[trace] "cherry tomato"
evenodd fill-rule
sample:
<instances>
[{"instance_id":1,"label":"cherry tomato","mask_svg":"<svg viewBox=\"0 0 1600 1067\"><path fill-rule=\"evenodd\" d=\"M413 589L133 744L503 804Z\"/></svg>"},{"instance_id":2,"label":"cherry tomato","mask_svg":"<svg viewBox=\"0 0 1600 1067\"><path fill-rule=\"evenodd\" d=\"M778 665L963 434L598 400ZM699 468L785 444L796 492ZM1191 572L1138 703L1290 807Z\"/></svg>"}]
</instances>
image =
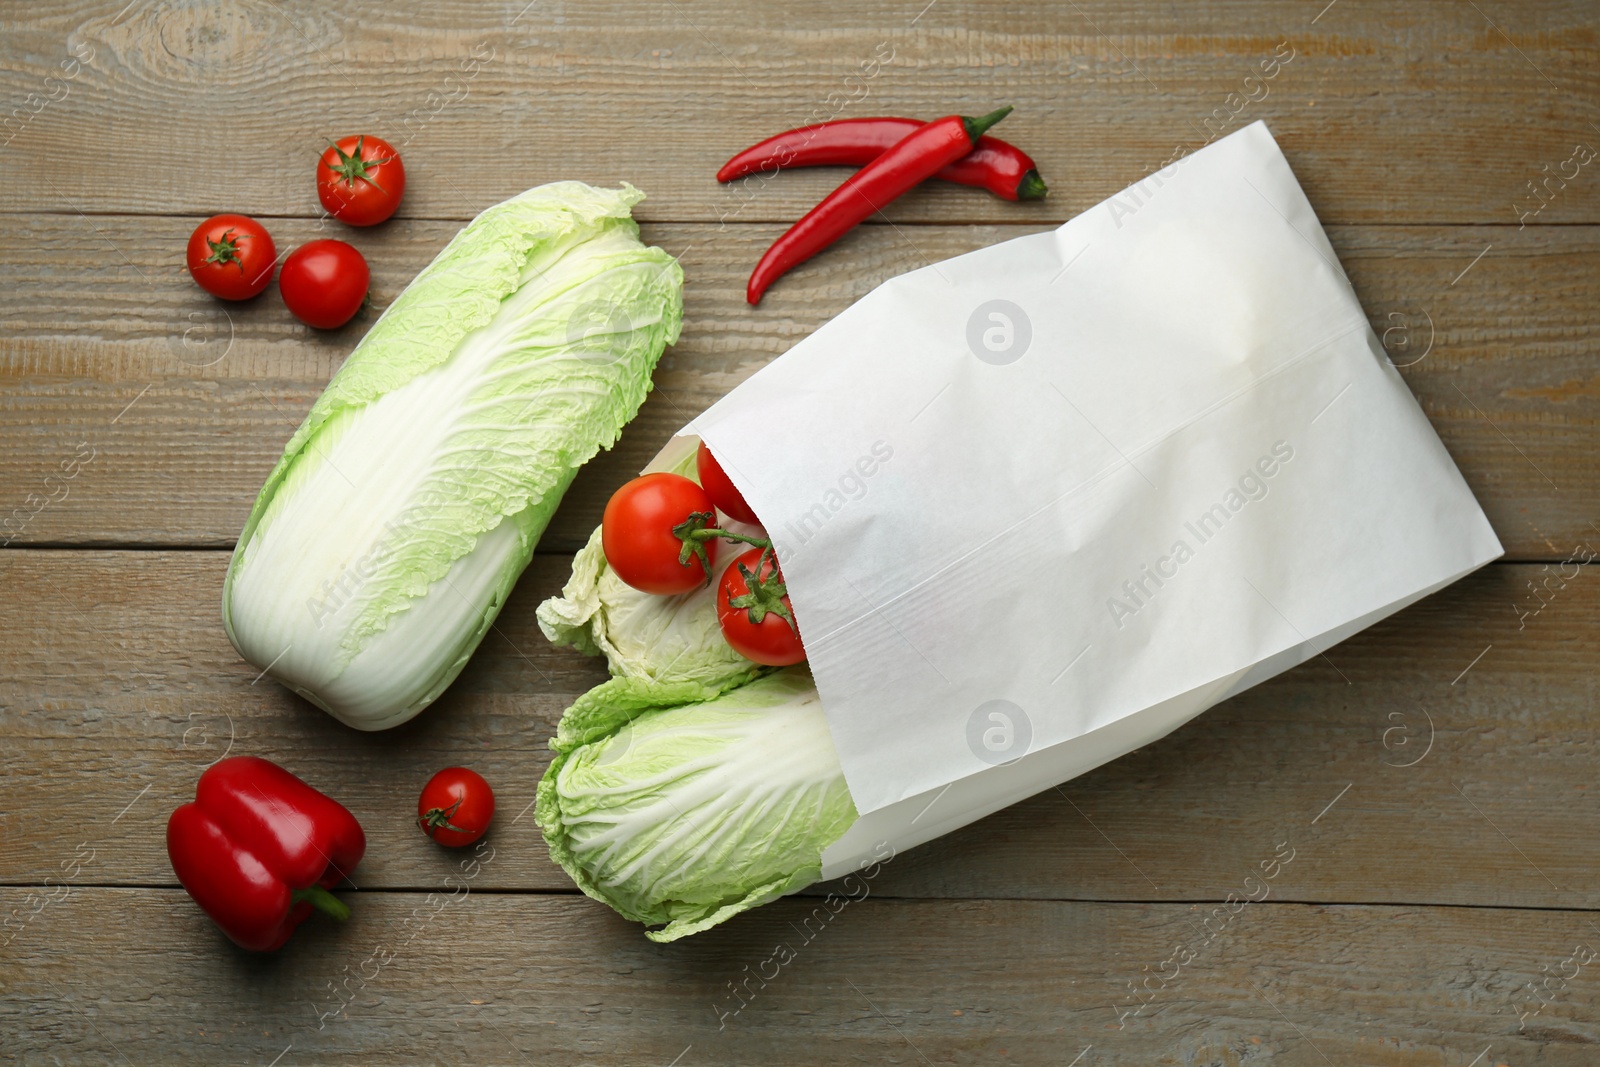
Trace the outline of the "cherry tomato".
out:
<instances>
[{"instance_id":1,"label":"cherry tomato","mask_svg":"<svg viewBox=\"0 0 1600 1067\"><path fill-rule=\"evenodd\" d=\"M759 525L759 520L703 441L698 448L696 460L698 477L701 485L715 506L728 516L741 522Z\"/></svg>"},{"instance_id":2,"label":"cherry tomato","mask_svg":"<svg viewBox=\"0 0 1600 1067\"><path fill-rule=\"evenodd\" d=\"M614 493L604 511L602 525L602 546L607 562L620 579L639 591L661 595L676 595L696 589L709 579L705 564L692 552L685 563L679 562L684 543L673 531L696 514L704 518L703 526L715 523L714 507L705 492L691 480L678 474L652 473L631 480ZM706 541L704 545L709 563L715 541Z\"/></svg>"},{"instance_id":3,"label":"cherry tomato","mask_svg":"<svg viewBox=\"0 0 1600 1067\"><path fill-rule=\"evenodd\" d=\"M370 274L366 261L356 249L340 240L320 239L303 245L288 256L280 272L279 287L285 304L295 317L310 326L321 329L334 329L347 323L360 308L369 290Z\"/></svg>"},{"instance_id":4,"label":"cherry tomato","mask_svg":"<svg viewBox=\"0 0 1600 1067\"><path fill-rule=\"evenodd\" d=\"M188 242L186 255L188 270L203 290L225 300L244 300L258 295L271 281L277 258L274 242L264 227L249 217L236 214L221 214L207 219L194 230Z\"/></svg>"},{"instance_id":5,"label":"cherry tomato","mask_svg":"<svg viewBox=\"0 0 1600 1067\"><path fill-rule=\"evenodd\" d=\"M329 146L318 161L316 177L319 199L330 214L351 226L370 226L390 218L398 208L405 188L405 171L398 152L387 142L378 137L344 137Z\"/></svg>"},{"instance_id":6,"label":"cherry tomato","mask_svg":"<svg viewBox=\"0 0 1600 1067\"><path fill-rule=\"evenodd\" d=\"M750 549L733 560L723 572L718 591L718 617L724 637L737 653L760 664L772 666L786 666L804 661L805 654L776 558L768 550Z\"/></svg>"},{"instance_id":7,"label":"cherry tomato","mask_svg":"<svg viewBox=\"0 0 1600 1067\"><path fill-rule=\"evenodd\" d=\"M437 772L424 787L418 801L418 824L423 832L440 844L450 847L464 846L478 840L486 832L494 813L495 804L492 789L483 777L468 768L450 767Z\"/></svg>"}]
</instances>

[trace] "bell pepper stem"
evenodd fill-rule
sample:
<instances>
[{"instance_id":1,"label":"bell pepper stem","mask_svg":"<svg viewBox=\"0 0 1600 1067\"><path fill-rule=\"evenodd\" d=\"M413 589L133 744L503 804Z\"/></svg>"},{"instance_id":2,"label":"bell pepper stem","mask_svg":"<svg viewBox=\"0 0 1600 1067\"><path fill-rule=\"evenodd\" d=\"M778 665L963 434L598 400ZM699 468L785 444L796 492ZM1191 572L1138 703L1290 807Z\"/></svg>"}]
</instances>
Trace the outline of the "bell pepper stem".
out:
<instances>
[{"instance_id":1,"label":"bell pepper stem","mask_svg":"<svg viewBox=\"0 0 1600 1067\"><path fill-rule=\"evenodd\" d=\"M308 902L321 911L340 921L348 919L350 915L350 908L328 891L316 884L308 888L292 890L292 904Z\"/></svg>"}]
</instances>

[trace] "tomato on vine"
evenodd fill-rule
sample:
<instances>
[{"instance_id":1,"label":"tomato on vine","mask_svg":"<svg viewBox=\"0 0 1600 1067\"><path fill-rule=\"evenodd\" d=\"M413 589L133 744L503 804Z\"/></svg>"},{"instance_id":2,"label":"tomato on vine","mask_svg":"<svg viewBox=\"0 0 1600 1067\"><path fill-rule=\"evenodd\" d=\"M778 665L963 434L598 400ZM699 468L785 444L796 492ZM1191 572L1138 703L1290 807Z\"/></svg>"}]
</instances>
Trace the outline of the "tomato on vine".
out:
<instances>
[{"instance_id":1,"label":"tomato on vine","mask_svg":"<svg viewBox=\"0 0 1600 1067\"><path fill-rule=\"evenodd\" d=\"M786 666L803 661L806 657L777 559L769 548L753 548L741 554L723 571L718 592L718 618L724 637L735 651L754 662L770 666Z\"/></svg>"},{"instance_id":2,"label":"tomato on vine","mask_svg":"<svg viewBox=\"0 0 1600 1067\"><path fill-rule=\"evenodd\" d=\"M696 462L700 484L716 507L729 517L741 522L759 525L759 519L733 483L717 460L702 441L698 448Z\"/></svg>"},{"instance_id":3,"label":"tomato on vine","mask_svg":"<svg viewBox=\"0 0 1600 1067\"><path fill-rule=\"evenodd\" d=\"M674 595L688 592L709 582L711 545L688 534L692 527L715 527L714 507L703 489L685 476L667 473L650 473L629 481L610 498L602 518L602 546L608 565L627 585L649 594Z\"/></svg>"},{"instance_id":4,"label":"tomato on vine","mask_svg":"<svg viewBox=\"0 0 1600 1067\"><path fill-rule=\"evenodd\" d=\"M405 170L398 151L382 138L364 136L346 137L330 144L318 162L316 176L319 199L332 216L352 226L371 226L390 218L398 208L405 188Z\"/></svg>"}]
</instances>

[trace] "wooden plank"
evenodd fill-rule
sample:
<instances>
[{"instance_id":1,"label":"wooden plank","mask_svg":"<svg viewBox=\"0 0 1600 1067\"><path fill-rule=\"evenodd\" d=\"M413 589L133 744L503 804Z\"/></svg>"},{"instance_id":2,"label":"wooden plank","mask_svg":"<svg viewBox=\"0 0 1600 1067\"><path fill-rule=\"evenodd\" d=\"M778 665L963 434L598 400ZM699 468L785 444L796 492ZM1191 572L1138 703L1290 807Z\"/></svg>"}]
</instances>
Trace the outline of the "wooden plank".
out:
<instances>
[{"instance_id":1,"label":"wooden plank","mask_svg":"<svg viewBox=\"0 0 1600 1067\"><path fill-rule=\"evenodd\" d=\"M0 53L0 298L0 523L0 607L0 1045L9 1060L122 1062L965 1063L1444 1066L1589 1064L1600 1037L1600 919L1589 887L1600 856L1593 666L1600 614L1596 569L1556 565L1600 538L1594 441L1600 183L1552 178L1579 142L1599 145L1600 11L1593 3L1165 4L839 0L755 8L732 0L388 4L64 2L8 14ZM545 645L532 619L611 491L689 417L883 279L929 261L1058 224L1207 136L1268 120L1324 220L1370 316L1515 557L1551 563L1495 565L1114 764L898 858L869 880L819 886L687 942L662 947L573 889L548 859L528 807L560 709L604 674L597 663ZM365 326L317 336L291 323L274 293L224 314L186 279L177 251L198 217L225 208L266 216L284 248L321 234L347 237L370 255L380 306L477 210L529 185L566 177L644 187L646 235L685 261L689 326L621 447L584 471L495 633L441 704L405 728L355 734L258 676L228 646L217 619L225 552L279 447ZM235 951L173 884L163 826L205 765L230 750L273 757L351 805L370 834L349 924L314 923L270 959ZM709 176L725 154L778 128L828 116L984 109L1017 103L1001 133L1032 150L1054 190L1046 203L1013 206L968 189L923 188L776 288L757 312L742 306L743 278L763 247L840 177L820 171L722 189ZM308 175L315 145L358 128L402 141L412 179L401 220L370 233L319 225ZM498 786L501 812L477 869L417 834L408 810L427 774L450 761L477 766ZM1260 62L1290 46L1294 57L1235 118L1226 109ZM1545 178L1549 204L1517 226Z\"/></svg>"},{"instance_id":2,"label":"wooden plank","mask_svg":"<svg viewBox=\"0 0 1600 1067\"><path fill-rule=\"evenodd\" d=\"M23 544L231 545L261 484L291 431L370 320L370 311L342 330L319 334L292 321L272 291L247 304L223 307L192 286L178 258L191 223L175 218L31 216L14 218L0 235L0 506ZM1498 230L1486 237L1482 227L1334 227L1330 234L1374 323L1516 559L1560 559L1594 531L1600 472L1592 460L1600 386L1594 367L1597 328L1590 309L1600 304L1600 228L1567 226ZM757 311L743 304L744 279L776 227L666 224L646 227L646 237L683 258L687 275L685 331L657 370L657 390L614 450L581 473L543 543L547 551L571 551L587 538L609 494L697 412L888 276L1028 232L1034 227L867 227L781 282ZM348 236L366 252L375 270L374 299L385 305L456 231L454 222L407 222ZM274 222L285 248L318 233L313 221ZM70 485L44 481L65 461L93 454Z\"/></svg>"},{"instance_id":3,"label":"wooden plank","mask_svg":"<svg viewBox=\"0 0 1600 1067\"><path fill-rule=\"evenodd\" d=\"M1320 857L1282 893L1291 900L1559 907L1591 906L1590 875L1600 862L1599 756L1588 739L1596 710L1592 652L1600 638L1600 583L1593 569L1494 565L1295 670L1214 709L1174 735L1086 776L901 857L881 878L881 892L900 897L1221 900L1260 858L1316 818ZM485 886L498 889L570 890L570 882L549 861L527 809L548 756L544 745L562 708L604 673L594 661L548 646L536 631L533 608L566 579L565 560L539 556L475 659L440 703L409 724L377 735L353 732L279 688L236 657L217 621L224 553L17 551L0 552L0 582L8 625L0 639L0 882L35 884L57 874L63 842L98 850L82 882L171 886L163 835L167 813L190 796L200 770L228 750L274 758L348 804L368 830L370 846L356 879L363 888L412 888L435 884L454 860L411 826L408 806L431 772L454 761L479 768L498 788L500 813L492 841L509 848ZM1545 582L1541 606L1528 583Z\"/></svg>"},{"instance_id":4,"label":"wooden plank","mask_svg":"<svg viewBox=\"0 0 1600 1067\"><path fill-rule=\"evenodd\" d=\"M584 898L479 894L468 882L455 899L418 893L349 893L354 917L341 927L313 919L284 951L268 958L240 952L177 890L87 889L44 907L7 949L0 1017L13 1056L141 1063L300 1063L441 1062L742 1065L1019 1063L1129 1067L1250 1064L1457 1067L1478 1063L1581 1067L1592 1064L1600 997L1593 912L1251 904L1202 931L1203 913L1182 905L975 901L906 902L876 899L876 885L862 882L854 902L782 901L713 933L658 947ZM1147 982L1152 1000L1143 1016L1134 1016L1130 985ZM19 890L0 890L0 908L30 907ZM1326 863L1308 845L1280 882L1302 864Z\"/></svg>"},{"instance_id":5,"label":"wooden plank","mask_svg":"<svg viewBox=\"0 0 1600 1067\"><path fill-rule=\"evenodd\" d=\"M18 12L7 25L9 61L0 66L0 98L14 109L0 168L0 211L204 214L226 209L267 216L316 215L311 156L329 136L363 129L404 143L409 174L405 216L461 219L530 185L562 178L634 182L653 194L644 217L660 220L792 221L838 181L837 174L796 175L735 190L714 183L715 167L732 152L789 125L868 113L932 116L1017 105L1001 132L1031 151L1055 189L1048 204L1022 210L969 190L931 189L908 196L888 212L896 221L1062 220L1161 166L1177 149L1260 118L1272 124L1327 222L1517 223L1521 204L1538 205L1527 185L1558 174L1577 142L1595 143L1590 103L1600 89L1595 7L1580 0L1542 0L1489 16L1473 7L1436 1L1384 7L1246 2L1131 7L1108 0L1061 5L1042 0L985 5L831 1L760 12L734 0L676 6L633 0L602 4L444 1L410 13L370 1L333 10L301 3L115 6L82 0ZM1600 222L1600 181L1556 178L1536 222Z\"/></svg>"}]
</instances>

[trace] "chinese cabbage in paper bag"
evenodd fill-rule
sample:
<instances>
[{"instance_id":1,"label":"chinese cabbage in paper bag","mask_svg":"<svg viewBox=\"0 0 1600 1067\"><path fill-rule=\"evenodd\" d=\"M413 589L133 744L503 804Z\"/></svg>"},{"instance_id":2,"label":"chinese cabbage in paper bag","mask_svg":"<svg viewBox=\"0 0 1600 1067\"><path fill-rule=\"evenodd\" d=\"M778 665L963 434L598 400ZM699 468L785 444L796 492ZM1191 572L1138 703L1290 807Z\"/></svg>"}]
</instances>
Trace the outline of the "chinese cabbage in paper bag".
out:
<instances>
[{"instance_id":1,"label":"chinese cabbage in paper bag","mask_svg":"<svg viewBox=\"0 0 1600 1067\"><path fill-rule=\"evenodd\" d=\"M692 683L654 683L618 678L589 692L566 713L553 745L557 754L538 787L538 820L554 857L584 891L630 919L666 928L648 933L653 940L675 941L819 879L821 854L856 818L810 677L799 667L772 673L707 700Z\"/></svg>"},{"instance_id":2,"label":"chinese cabbage in paper bag","mask_svg":"<svg viewBox=\"0 0 1600 1067\"><path fill-rule=\"evenodd\" d=\"M1377 341L1321 227L1269 132L1258 122L1150 177L1053 231L1021 238L892 278L742 384L684 430L705 440L773 537L849 796L860 817L823 852L821 874L831 878L950 830L1157 739L1218 701L1290 667L1495 558L1501 547L1449 456ZM765 769L752 760L734 773L758 778Z\"/></svg>"}]
</instances>

